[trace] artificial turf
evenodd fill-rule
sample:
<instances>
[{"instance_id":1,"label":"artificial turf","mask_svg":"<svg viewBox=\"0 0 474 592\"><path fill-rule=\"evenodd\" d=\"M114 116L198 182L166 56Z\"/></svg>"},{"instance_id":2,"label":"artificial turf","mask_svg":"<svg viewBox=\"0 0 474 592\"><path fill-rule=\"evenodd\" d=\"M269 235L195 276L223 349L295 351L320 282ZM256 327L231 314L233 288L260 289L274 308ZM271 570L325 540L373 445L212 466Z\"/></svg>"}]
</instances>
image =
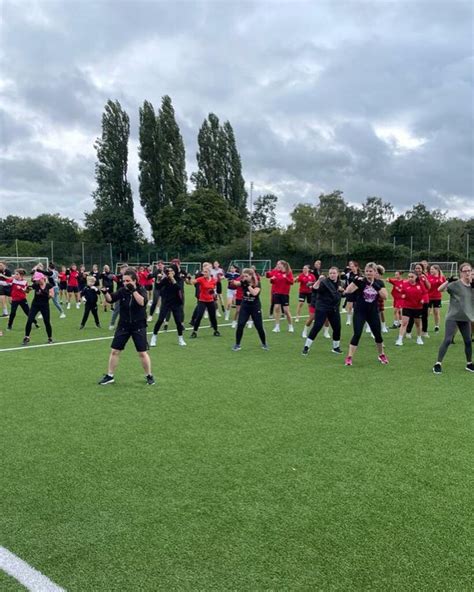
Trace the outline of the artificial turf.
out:
<instances>
[{"instance_id":1,"label":"artificial turf","mask_svg":"<svg viewBox=\"0 0 474 592\"><path fill-rule=\"evenodd\" d=\"M395 330L386 337L389 366L379 365L372 339L364 334L352 368L343 367L343 357L330 353L330 341L319 336L307 358L302 357L301 321L293 333L271 334L272 323L266 323L270 352L261 351L255 330L246 330L240 352L231 351L235 331L223 326L221 339L205 328L184 348L178 347L176 333L160 334L157 347L151 350L156 386L147 387L132 344L125 350L113 385L99 388L97 381L106 368L110 340L1 352L20 343L25 320L20 314L13 330L0 338L2 449L0 543L69 591L164 590L215 591L314 590L469 590L472 585L472 416L473 376L465 371L462 344L451 346L440 377L430 372L443 334L433 334L423 347L407 341L403 348L394 347ZM106 320L101 331L90 321L85 331L77 330L82 313L73 309L63 321L53 312L54 340L60 341L109 336ZM1 575L1 590L22 590L11 578ZM32 344L47 340L42 328L32 333ZM350 332L343 326L342 348L345 352ZM193 303L192 291L187 294L187 319Z\"/></svg>"}]
</instances>

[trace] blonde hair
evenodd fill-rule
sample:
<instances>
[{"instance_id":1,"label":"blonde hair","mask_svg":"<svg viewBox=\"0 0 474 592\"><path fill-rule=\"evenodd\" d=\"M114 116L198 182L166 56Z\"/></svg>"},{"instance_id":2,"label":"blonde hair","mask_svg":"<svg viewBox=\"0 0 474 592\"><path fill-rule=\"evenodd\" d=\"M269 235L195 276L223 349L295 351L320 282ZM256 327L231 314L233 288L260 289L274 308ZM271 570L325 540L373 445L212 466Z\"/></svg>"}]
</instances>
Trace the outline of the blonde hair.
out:
<instances>
[{"instance_id":1,"label":"blonde hair","mask_svg":"<svg viewBox=\"0 0 474 592\"><path fill-rule=\"evenodd\" d=\"M279 262L285 269L285 273L292 273L291 267L290 266L288 262L284 260L280 260Z\"/></svg>"},{"instance_id":2,"label":"blonde hair","mask_svg":"<svg viewBox=\"0 0 474 592\"><path fill-rule=\"evenodd\" d=\"M94 276L90 275L88 275L86 281L88 286L92 286L95 285L96 281L96 278Z\"/></svg>"},{"instance_id":3,"label":"blonde hair","mask_svg":"<svg viewBox=\"0 0 474 592\"><path fill-rule=\"evenodd\" d=\"M377 266L378 265L374 262L368 262L365 266L365 270L370 269L374 270L376 272L378 271Z\"/></svg>"},{"instance_id":4,"label":"blonde hair","mask_svg":"<svg viewBox=\"0 0 474 592\"><path fill-rule=\"evenodd\" d=\"M255 271L253 268L245 268L242 270L242 274L246 274L250 276L252 284L256 285L257 283L257 279Z\"/></svg>"}]
</instances>

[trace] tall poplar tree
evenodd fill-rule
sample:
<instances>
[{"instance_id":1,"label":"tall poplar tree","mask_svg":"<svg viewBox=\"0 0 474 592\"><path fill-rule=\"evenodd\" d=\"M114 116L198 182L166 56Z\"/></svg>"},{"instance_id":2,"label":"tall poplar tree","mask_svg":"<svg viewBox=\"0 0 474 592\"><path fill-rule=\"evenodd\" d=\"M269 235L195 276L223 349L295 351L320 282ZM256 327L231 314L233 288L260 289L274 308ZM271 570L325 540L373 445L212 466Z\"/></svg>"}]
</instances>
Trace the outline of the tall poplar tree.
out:
<instances>
[{"instance_id":1,"label":"tall poplar tree","mask_svg":"<svg viewBox=\"0 0 474 592\"><path fill-rule=\"evenodd\" d=\"M134 219L133 200L130 184L127 179L128 157L128 143L130 131L129 117L118 101L107 100L102 118L102 135L96 141L94 146L97 152L97 161L95 167L95 174L97 186L92 195L95 203L95 208L92 212L85 215L87 228L98 242L111 242L115 248L124 253L133 248L141 235L141 229Z\"/></svg>"},{"instance_id":2,"label":"tall poplar tree","mask_svg":"<svg viewBox=\"0 0 474 592\"><path fill-rule=\"evenodd\" d=\"M225 194L224 196L235 209L241 213L246 213L247 209L247 193L245 189L245 182L242 173L242 168L241 159L237 149L235 137L233 129L229 121L225 121L222 132L225 145Z\"/></svg>"},{"instance_id":3,"label":"tall poplar tree","mask_svg":"<svg viewBox=\"0 0 474 592\"><path fill-rule=\"evenodd\" d=\"M162 97L162 102L158 117L159 137L159 154L162 172L162 187L163 199L165 204L175 204L178 196L185 193L187 189L187 178L185 162L185 152L184 143L177 123L175 117L175 113L171 99L168 95Z\"/></svg>"}]
</instances>

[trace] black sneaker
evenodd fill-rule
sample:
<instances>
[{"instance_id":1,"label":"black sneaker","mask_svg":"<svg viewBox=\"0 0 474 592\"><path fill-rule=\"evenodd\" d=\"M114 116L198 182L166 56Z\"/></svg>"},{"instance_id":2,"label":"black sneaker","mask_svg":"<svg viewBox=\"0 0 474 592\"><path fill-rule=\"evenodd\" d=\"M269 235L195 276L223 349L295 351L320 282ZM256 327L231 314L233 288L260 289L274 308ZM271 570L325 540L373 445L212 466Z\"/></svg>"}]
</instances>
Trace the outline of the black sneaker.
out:
<instances>
[{"instance_id":1,"label":"black sneaker","mask_svg":"<svg viewBox=\"0 0 474 592\"><path fill-rule=\"evenodd\" d=\"M96 324L96 328L101 329L101 324L99 323L100 324Z\"/></svg>"},{"instance_id":2,"label":"black sneaker","mask_svg":"<svg viewBox=\"0 0 474 592\"><path fill-rule=\"evenodd\" d=\"M335 347L337 348L332 348L331 352L337 354L341 354L343 353L340 347Z\"/></svg>"},{"instance_id":3,"label":"black sneaker","mask_svg":"<svg viewBox=\"0 0 474 592\"><path fill-rule=\"evenodd\" d=\"M304 346L303 351L302 349L302 354L303 356L307 356L309 353L309 348L308 346Z\"/></svg>"},{"instance_id":4,"label":"black sneaker","mask_svg":"<svg viewBox=\"0 0 474 592\"><path fill-rule=\"evenodd\" d=\"M103 376L103 377L98 383L98 384L103 386L105 385L112 384L116 381L114 381L114 377L107 374Z\"/></svg>"},{"instance_id":5,"label":"black sneaker","mask_svg":"<svg viewBox=\"0 0 474 592\"><path fill-rule=\"evenodd\" d=\"M11 326L7 326L7 331L11 331L12 329L12 327Z\"/></svg>"},{"instance_id":6,"label":"black sneaker","mask_svg":"<svg viewBox=\"0 0 474 592\"><path fill-rule=\"evenodd\" d=\"M239 351L241 350L241 346L237 344L236 344L232 347L232 351Z\"/></svg>"},{"instance_id":7,"label":"black sneaker","mask_svg":"<svg viewBox=\"0 0 474 592\"><path fill-rule=\"evenodd\" d=\"M438 330L440 330L438 326L435 326L434 331L436 333L440 331Z\"/></svg>"},{"instance_id":8,"label":"black sneaker","mask_svg":"<svg viewBox=\"0 0 474 592\"><path fill-rule=\"evenodd\" d=\"M474 372L474 363L471 362L466 365L466 370L470 372Z\"/></svg>"},{"instance_id":9,"label":"black sneaker","mask_svg":"<svg viewBox=\"0 0 474 592\"><path fill-rule=\"evenodd\" d=\"M262 345L262 349L265 351L269 351L270 348L269 347L267 344L263 344L265 345Z\"/></svg>"},{"instance_id":10,"label":"black sneaker","mask_svg":"<svg viewBox=\"0 0 474 592\"><path fill-rule=\"evenodd\" d=\"M192 331L192 334L191 332L190 338L194 339L197 338L197 333L196 331Z\"/></svg>"},{"instance_id":11,"label":"black sneaker","mask_svg":"<svg viewBox=\"0 0 474 592\"><path fill-rule=\"evenodd\" d=\"M213 335L216 337L220 337L221 335L219 331L214 331Z\"/></svg>"},{"instance_id":12,"label":"black sneaker","mask_svg":"<svg viewBox=\"0 0 474 592\"><path fill-rule=\"evenodd\" d=\"M79 330L83 330L84 329L84 325L81 325L79 328Z\"/></svg>"},{"instance_id":13,"label":"black sneaker","mask_svg":"<svg viewBox=\"0 0 474 592\"><path fill-rule=\"evenodd\" d=\"M165 331L165 333L168 329L168 323L165 323L163 327L163 331Z\"/></svg>"},{"instance_id":14,"label":"black sneaker","mask_svg":"<svg viewBox=\"0 0 474 592\"><path fill-rule=\"evenodd\" d=\"M432 369L434 374L441 374L442 372L442 367L441 363L437 362L433 367L433 369Z\"/></svg>"},{"instance_id":15,"label":"black sneaker","mask_svg":"<svg viewBox=\"0 0 474 592\"><path fill-rule=\"evenodd\" d=\"M147 375L145 378L147 385L151 386L156 384L153 375Z\"/></svg>"},{"instance_id":16,"label":"black sneaker","mask_svg":"<svg viewBox=\"0 0 474 592\"><path fill-rule=\"evenodd\" d=\"M53 343L53 339L52 338L48 338L47 342L48 344L52 344Z\"/></svg>"},{"instance_id":17,"label":"black sneaker","mask_svg":"<svg viewBox=\"0 0 474 592\"><path fill-rule=\"evenodd\" d=\"M22 342L22 345L28 345L30 342L30 337L27 337L25 336Z\"/></svg>"}]
</instances>

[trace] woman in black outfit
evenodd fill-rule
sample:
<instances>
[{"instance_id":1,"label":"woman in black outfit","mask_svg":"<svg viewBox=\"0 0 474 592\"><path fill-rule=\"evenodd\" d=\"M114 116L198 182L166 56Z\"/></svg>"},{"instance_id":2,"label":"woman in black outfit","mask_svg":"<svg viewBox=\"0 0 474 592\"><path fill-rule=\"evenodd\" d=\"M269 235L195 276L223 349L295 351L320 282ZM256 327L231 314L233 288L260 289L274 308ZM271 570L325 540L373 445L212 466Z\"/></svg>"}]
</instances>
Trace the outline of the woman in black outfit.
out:
<instances>
[{"instance_id":1,"label":"woman in black outfit","mask_svg":"<svg viewBox=\"0 0 474 592\"><path fill-rule=\"evenodd\" d=\"M34 295L27 321L25 329L25 336L23 340L23 345L28 345L30 342L30 337L32 325L35 321L36 316L40 313L42 315L48 339L48 343L52 343L52 328L50 322L50 318L49 299L54 297L54 286L48 282L46 277L38 271L33 274L31 290L34 292Z\"/></svg>"},{"instance_id":2,"label":"woman in black outfit","mask_svg":"<svg viewBox=\"0 0 474 592\"><path fill-rule=\"evenodd\" d=\"M332 353L342 354L340 347L341 325L340 311L339 308L341 299L341 295L344 289L339 278L339 271L337 267L330 267L327 279L323 274L313 285L313 291L316 295L314 324L306 340L302 353L304 355L308 355L310 347L327 320L330 324L333 331L333 344Z\"/></svg>"},{"instance_id":3,"label":"woman in black outfit","mask_svg":"<svg viewBox=\"0 0 474 592\"><path fill-rule=\"evenodd\" d=\"M266 342L266 335L263 326L261 307L259 296L261 289L260 284L257 278L254 269L247 268L242 271L241 279L232 282L233 286L241 286L243 293L242 302L239 314L236 335L236 342L232 349L238 352L241 348L240 344L243 336L244 329L249 318L251 318L258 333L262 344L262 349L267 350L269 349Z\"/></svg>"},{"instance_id":4,"label":"woman in black outfit","mask_svg":"<svg viewBox=\"0 0 474 592\"><path fill-rule=\"evenodd\" d=\"M177 329L178 335L178 344L181 346L186 346L183 336L184 329L183 320L183 299L184 283L178 269L175 265L172 265L165 269L164 276L159 283L155 285L155 289L159 290L161 297L161 306L159 316L153 330L150 346L155 348L158 333L163 323L169 316L172 312Z\"/></svg>"}]
</instances>

